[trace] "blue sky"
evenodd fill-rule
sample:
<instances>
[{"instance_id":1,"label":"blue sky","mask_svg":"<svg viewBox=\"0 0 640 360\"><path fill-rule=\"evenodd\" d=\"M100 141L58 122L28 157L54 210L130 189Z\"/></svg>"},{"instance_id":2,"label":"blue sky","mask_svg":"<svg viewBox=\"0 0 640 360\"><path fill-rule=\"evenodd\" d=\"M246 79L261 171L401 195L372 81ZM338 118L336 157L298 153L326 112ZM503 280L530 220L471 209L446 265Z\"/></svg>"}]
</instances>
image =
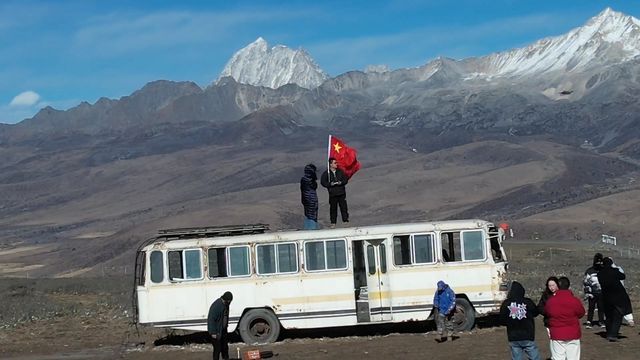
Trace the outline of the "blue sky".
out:
<instances>
[{"instance_id":1,"label":"blue sky","mask_svg":"<svg viewBox=\"0 0 640 360\"><path fill-rule=\"evenodd\" d=\"M555 0L521 1L496 0L486 1L440 1L418 0L383 1L273 1L265 0L243 1L84 1L17 1L3 0L0 4L0 123L14 123L32 116L41 108L48 105L64 110L84 100L92 103L101 97L118 98L129 94L153 80L193 81L203 88L215 80L232 54L261 36L272 45L281 44L294 48L304 47L322 68L332 76L371 65L386 64L392 69L420 66L440 55L460 59L523 46L543 37L559 35L582 24L608 6L632 16L640 17L640 1Z\"/></svg>"}]
</instances>

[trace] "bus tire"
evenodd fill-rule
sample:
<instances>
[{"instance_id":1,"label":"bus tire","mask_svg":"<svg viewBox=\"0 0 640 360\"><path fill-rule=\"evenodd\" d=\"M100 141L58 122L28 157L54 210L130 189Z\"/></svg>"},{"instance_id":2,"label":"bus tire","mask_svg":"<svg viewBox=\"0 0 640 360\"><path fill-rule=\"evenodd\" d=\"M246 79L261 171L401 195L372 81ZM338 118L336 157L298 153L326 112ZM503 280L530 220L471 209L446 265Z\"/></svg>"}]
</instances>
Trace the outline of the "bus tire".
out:
<instances>
[{"instance_id":1,"label":"bus tire","mask_svg":"<svg viewBox=\"0 0 640 360\"><path fill-rule=\"evenodd\" d=\"M251 309L243 315L239 323L239 332L243 342L249 345L255 345L272 343L276 341L280 334L281 326L277 317L271 310L265 309Z\"/></svg>"},{"instance_id":2,"label":"bus tire","mask_svg":"<svg viewBox=\"0 0 640 360\"><path fill-rule=\"evenodd\" d=\"M454 315L452 319L455 331L461 332L464 331L470 331L474 327L475 323L475 312L468 300L461 298L456 298L456 307Z\"/></svg>"}]
</instances>

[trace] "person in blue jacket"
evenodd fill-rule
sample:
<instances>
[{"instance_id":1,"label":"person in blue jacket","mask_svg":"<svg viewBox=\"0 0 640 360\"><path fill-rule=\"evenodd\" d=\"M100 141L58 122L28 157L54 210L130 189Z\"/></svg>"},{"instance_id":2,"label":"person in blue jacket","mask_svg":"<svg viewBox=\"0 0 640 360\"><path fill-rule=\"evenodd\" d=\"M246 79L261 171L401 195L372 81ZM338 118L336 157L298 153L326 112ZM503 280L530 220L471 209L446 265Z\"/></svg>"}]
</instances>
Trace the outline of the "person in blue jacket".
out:
<instances>
[{"instance_id":1,"label":"person in blue jacket","mask_svg":"<svg viewBox=\"0 0 640 360\"><path fill-rule=\"evenodd\" d=\"M455 292L444 281L440 280L437 284L437 290L434 296L434 307L437 311L436 320L437 329L439 337L436 341L442 342L447 340L447 336L454 340L454 332L452 318L455 312L456 303ZM445 327L447 331L447 335L445 337L444 333Z\"/></svg>"}]
</instances>

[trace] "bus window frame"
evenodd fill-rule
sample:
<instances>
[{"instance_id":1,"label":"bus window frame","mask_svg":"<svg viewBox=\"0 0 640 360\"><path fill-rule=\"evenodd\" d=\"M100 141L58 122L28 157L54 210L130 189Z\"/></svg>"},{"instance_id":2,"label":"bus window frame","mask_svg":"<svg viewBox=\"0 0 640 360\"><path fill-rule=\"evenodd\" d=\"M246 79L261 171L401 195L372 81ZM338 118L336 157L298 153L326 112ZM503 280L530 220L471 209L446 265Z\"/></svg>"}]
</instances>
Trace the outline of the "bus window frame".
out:
<instances>
[{"instance_id":1,"label":"bus window frame","mask_svg":"<svg viewBox=\"0 0 640 360\"><path fill-rule=\"evenodd\" d=\"M435 239L436 239L435 233L429 232L423 233L411 233L410 236L411 240L412 260L412 265L416 266L417 265L432 265L437 263L437 258L436 253L437 255L436 243ZM420 236L425 235L430 237L431 248L432 254L430 262L417 262L415 258L416 254L415 247L415 236ZM407 265L402 265L405 266Z\"/></svg>"},{"instance_id":2,"label":"bus window frame","mask_svg":"<svg viewBox=\"0 0 640 360\"><path fill-rule=\"evenodd\" d=\"M147 252L149 257L148 261L149 267L149 284L160 284L165 282L168 276L168 264L166 264L168 256L165 256L165 252L161 250L157 249L152 249ZM157 252L161 254L161 260L160 264L162 269L162 280L158 282L152 281L152 260L151 258L152 254Z\"/></svg>"},{"instance_id":3,"label":"bus window frame","mask_svg":"<svg viewBox=\"0 0 640 360\"><path fill-rule=\"evenodd\" d=\"M228 271L227 247L228 246L212 246L206 248L206 255L207 259L206 263L207 267L207 278L210 280L219 279L223 279L229 276L225 273ZM223 250L225 264L224 265L225 276L212 276L211 274L210 251L212 250L216 250L216 258L217 256L217 252L218 248Z\"/></svg>"},{"instance_id":4,"label":"bus window frame","mask_svg":"<svg viewBox=\"0 0 640 360\"><path fill-rule=\"evenodd\" d=\"M438 262L437 251L436 232L420 232L416 233L392 233L390 244L392 252L392 258L391 265L397 268L402 268L416 266L434 265ZM419 236L422 235L427 235L431 237L432 261L430 262L416 262L415 257L416 253L415 248L415 236ZM404 236L409 236L410 264L396 264L395 253L394 237L402 237Z\"/></svg>"},{"instance_id":5,"label":"bus window frame","mask_svg":"<svg viewBox=\"0 0 640 360\"><path fill-rule=\"evenodd\" d=\"M256 275L261 276L275 276L280 275L295 274L299 273L300 269L300 262L298 248L298 243L294 241L289 241L287 242L276 242L272 243L256 244L255 248L256 270ZM294 251L296 264L295 265L295 271L282 272L280 271L278 247L280 245L294 245ZM260 259L258 255L258 247L271 246L275 247L274 248L275 260L275 272L271 273L262 273L259 271L260 267Z\"/></svg>"},{"instance_id":6,"label":"bus window frame","mask_svg":"<svg viewBox=\"0 0 640 360\"><path fill-rule=\"evenodd\" d=\"M345 238L331 238L327 239L307 240L303 241L303 257L304 261L303 266L305 272L312 273L326 272L345 271L349 269L350 261L348 256L349 254L349 241ZM329 269L327 261L327 250L326 243L332 241L342 241L344 244L344 250L345 268L333 268ZM324 260L324 269L316 270L309 270L307 266L307 243L316 243L319 242L323 242Z\"/></svg>"},{"instance_id":7,"label":"bus window frame","mask_svg":"<svg viewBox=\"0 0 640 360\"><path fill-rule=\"evenodd\" d=\"M484 229L475 229L471 230L460 230L460 240L461 244L460 244L462 256L462 260L454 263L460 263L479 262L483 262L487 260L487 250L486 243L488 238L485 233ZM482 251L483 257L479 259L467 260L465 250L464 234L469 232L480 232L482 237L480 242L482 246Z\"/></svg>"},{"instance_id":8,"label":"bus window frame","mask_svg":"<svg viewBox=\"0 0 640 360\"><path fill-rule=\"evenodd\" d=\"M251 277L253 272L252 271L253 265L251 253L251 245L230 245L225 247L227 275L226 277L216 277L216 279L232 278ZM245 248L248 261L247 266L248 270L247 274L235 275L231 275L231 260L230 262L231 257L230 250L233 248Z\"/></svg>"},{"instance_id":9,"label":"bus window frame","mask_svg":"<svg viewBox=\"0 0 640 360\"><path fill-rule=\"evenodd\" d=\"M199 247L192 247L194 248L175 249L171 249L167 251L166 262L167 260L167 275L169 275L169 252L181 252L182 266L182 278L172 278L168 276L169 281L172 283L180 282L184 282L199 281L204 279L204 266L203 249ZM187 274L187 267L185 255L187 251L199 251L200 273L200 278L184 278Z\"/></svg>"}]
</instances>

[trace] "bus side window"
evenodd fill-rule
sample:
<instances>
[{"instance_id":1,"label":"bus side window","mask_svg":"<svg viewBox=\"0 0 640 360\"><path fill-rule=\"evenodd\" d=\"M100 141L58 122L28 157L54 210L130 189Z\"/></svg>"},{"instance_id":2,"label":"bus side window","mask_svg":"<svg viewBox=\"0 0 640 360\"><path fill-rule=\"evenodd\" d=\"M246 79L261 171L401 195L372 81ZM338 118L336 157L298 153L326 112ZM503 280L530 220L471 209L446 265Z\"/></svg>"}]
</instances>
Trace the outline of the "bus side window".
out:
<instances>
[{"instance_id":1,"label":"bus side window","mask_svg":"<svg viewBox=\"0 0 640 360\"><path fill-rule=\"evenodd\" d=\"M227 268L226 259L226 248L209 248L207 252L208 256L208 273L210 278L222 277L226 277L227 273L226 268Z\"/></svg>"},{"instance_id":2,"label":"bus side window","mask_svg":"<svg viewBox=\"0 0 640 360\"><path fill-rule=\"evenodd\" d=\"M152 251L150 255L150 275L152 283L159 283L163 281L164 277L164 264L163 253L160 251Z\"/></svg>"},{"instance_id":3,"label":"bus side window","mask_svg":"<svg viewBox=\"0 0 640 360\"><path fill-rule=\"evenodd\" d=\"M309 241L304 244L305 260L306 271L330 270L347 269L346 252L346 244L345 240L326 240L324 241Z\"/></svg>"},{"instance_id":4,"label":"bus side window","mask_svg":"<svg viewBox=\"0 0 640 360\"><path fill-rule=\"evenodd\" d=\"M442 257L444 262L455 262L462 261L461 245L460 232L450 232L446 233L441 233Z\"/></svg>"},{"instance_id":5,"label":"bus side window","mask_svg":"<svg viewBox=\"0 0 640 360\"><path fill-rule=\"evenodd\" d=\"M249 246L235 246L228 248L228 276L245 276L250 275Z\"/></svg>"},{"instance_id":6,"label":"bus side window","mask_svg":"<svg viewBox=\"0 0 640 360\"><path fill-rule=\"evenodd\" d=\"M432 263L435 261L434 254L434 243L432 234L413 234L409 235L397 235L393 237L394 255L394 264L397 265L424 264Z\"/></svg>"},{"instance_id":7,"label":"bus side window","mask_svg":"<svg viewBox=\"0 0 640 360\"><path fill-rule=\"evenodd\" d=\"M474 231L452 232L442 233L441 236L443 259L443 261L448 262L470 261L475 260L481 260L485 258L484 236L482 231L478 230L472 230Z\"/></svg>"},{"instance_id":8,"label":"bus side window","mask_svg":"<svg viewBox=\"0 0 640 360\"><path fill-rule=\"evenodd\" d=\"M168 251L169 273L169 279L172 280L183 279L182 251Z\"/></svg>"},{"instance_id":9,"label":"bus side window","mask_svg":"<svg viewBox=\"0 0 640 360\"><path fill-rule=\"evenodd\" d=\"M169 276L171 281L190 280L198 279L202 278L202 272L201 253L200 249L188 249L184 250L168 251L169 267Z\"/></svg>"},{"instance_id":10,"label":"bus side window","mask_svg":"<svg viewBox=\"0 0 640 360\"><path fill-rule=\"evenodd\" d=\"M475 231L466 231L462 232L462 236L464 253L464 260L468 261L471 260L481 260L485 258L484 243L485 243L483 233L482 231L477 230Z\"/></svg>"},{"instance_id":11,"label":"bus side window","mask_svg":"<svg viewBox=\"0 0 640 360\"><path fill-rule=\"evenodd\" d=\"M410 235L403 235L401 236L393 236L394 254L394 265L407 265L411 264L411 252Z\"/></svg>"},{"instance_id":12,"label":"bus side window","mask_svg":"<svg viewBox=\"0 0 640 360\"><path fill-rule=\"evenodd\" d=\"M294 273L298 271L297 262L297 255L296 244L292 243L287 243L283 244L272 244L260 245L256 246L257 272L260 275L266 275L278 273Z\"/></svg>"}]
</instances>

